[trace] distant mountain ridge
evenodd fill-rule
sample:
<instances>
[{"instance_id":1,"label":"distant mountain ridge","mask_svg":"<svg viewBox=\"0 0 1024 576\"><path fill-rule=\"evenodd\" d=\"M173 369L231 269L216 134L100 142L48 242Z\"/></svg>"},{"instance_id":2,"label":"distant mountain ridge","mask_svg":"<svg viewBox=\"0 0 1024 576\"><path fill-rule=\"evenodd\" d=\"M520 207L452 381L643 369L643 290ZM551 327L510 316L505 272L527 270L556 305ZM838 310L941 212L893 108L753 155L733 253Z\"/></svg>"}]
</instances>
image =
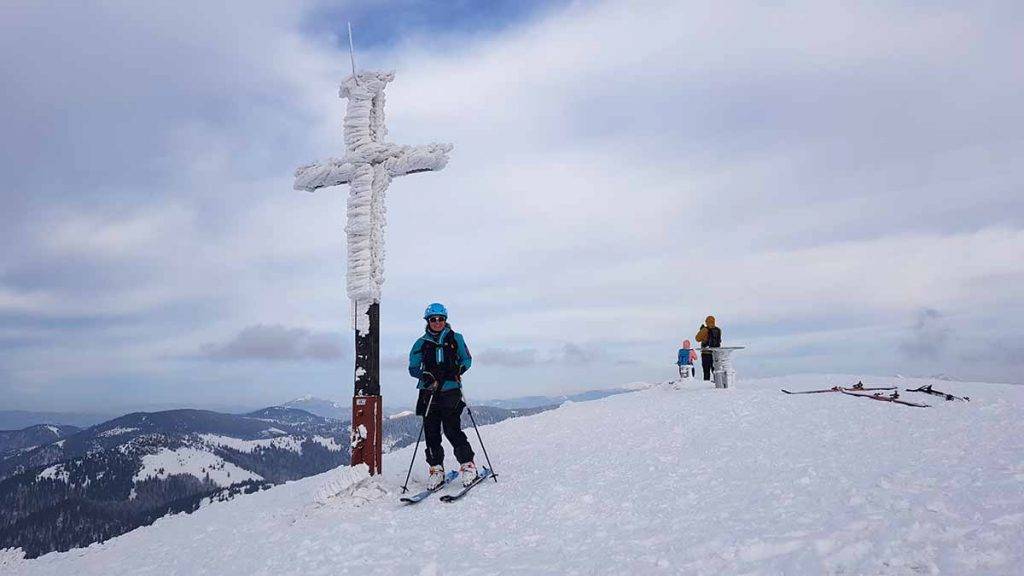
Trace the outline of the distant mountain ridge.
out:
<instances>
[{"instance_id":1,"label":"distant mountain ridge","mask_svg":"<svg viewBox=\"0 0 1024 576\"><path fill-rule=\"evenodd\" d=\"M312 396L313 395L306 395L278 405L285 408L293 408L302 410L324 418L329 418L338 420L347 421L351 419L351 405Z\"/></svg>"},{"instance_id":2,"label":"distant mountain ridge","mask_svg":"<svg viewBox=\"0 0 1024 576\"><path fill-rule=\"evenodd\" d=\"M69 412L30 411L24 410L0 410L0 431L16 431L32 426L45 424L75 426L82 428L94 425L110 419L115 414L100 414Z\"/></svg>"},{"instance_id":3,"label":"distant mountain ridge","mask_svg":"<svg viewBox=\"0 0 1024 576\"><path fill-rule=\"evenodd\" d=\"M30 450L35 447L52 443L62 438L82 430L75 426L47 424L40 424L17 430L0 430L0 461L21 452Z\"/></svg>"},{"instance_id":4,"label":"distant mountain ridge","mask_svg":"<svg viewBox=\"0 0 1024 576\"><path fill-rule=\"evenodd\" d=\"M534 408L553 405L558 406L565 402L582 402L596 400L606 397L636 391L632 388L616 388L603 390L591 390L567 395L545 396L527 396L508 399L485 400L485 405L509 409L519 409Z\"/></svg>"}]
</instances>

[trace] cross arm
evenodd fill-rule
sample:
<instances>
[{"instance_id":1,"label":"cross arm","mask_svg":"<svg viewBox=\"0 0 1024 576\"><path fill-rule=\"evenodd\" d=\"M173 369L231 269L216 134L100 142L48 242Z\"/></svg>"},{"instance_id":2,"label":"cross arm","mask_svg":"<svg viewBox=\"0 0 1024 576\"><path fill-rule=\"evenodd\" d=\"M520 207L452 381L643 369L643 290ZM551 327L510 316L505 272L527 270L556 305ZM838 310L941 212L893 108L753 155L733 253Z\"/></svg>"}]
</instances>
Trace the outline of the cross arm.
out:
<instances>
[{"instance_id":1,"label":"cross arm","mask_svg":"<svg viewBox=\"0 0 1024 576\"><path fill-rule=\"evenodd\" d=\"M447 165L448 155L454 147L450 144L435 143L421 146L396 146L390 150L389 156L385 161L385 167L392 177L413 173L428 171L439 171Z\"/></svg>"},{"instance_id":2,"label":"cross arm","mask_svg":"<svg viewBox=\"0 0 1024 576\"><path fill-rule=\"evenodd\" d=\"M354 176L356 165L344 159L331 158L324 161L300 167L295 171L294 189L312 192L319 188L338 185L350 182Z\"/></svg>"}]
</instances>

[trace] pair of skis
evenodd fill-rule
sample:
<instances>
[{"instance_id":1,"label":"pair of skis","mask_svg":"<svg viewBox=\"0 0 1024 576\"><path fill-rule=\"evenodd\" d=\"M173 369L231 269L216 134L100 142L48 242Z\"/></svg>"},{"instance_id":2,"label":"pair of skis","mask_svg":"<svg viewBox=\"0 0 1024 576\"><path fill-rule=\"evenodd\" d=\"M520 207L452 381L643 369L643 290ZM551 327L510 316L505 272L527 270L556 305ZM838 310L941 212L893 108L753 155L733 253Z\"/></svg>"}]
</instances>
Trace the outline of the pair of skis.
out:
<instances>
[{"instance_id":1,"label":"pair of skis","mask_svg":"<svg viewBox=\"0 0 1024 576\"><path fill-rule=\"evenodd\" d=\"M929 407L929 405L910 402L900 399L899 394L896 387L865 387L861 381L851 387L834 386L828 389L804 391L797 391L795 392L782 389L782 392L789 394L807 394L837 392L848 395L882 401L886 401L899 404L915 407ZM891 390L891 394L885 394L881 391L888 391Z\"/></svg>"},{"instance_id":2,"label":"pair of skis","mask_svg":"<svg viewBox=\"0 0 1024 576\"><path fill-rule=\"evenodd\" d=\"M840 392L847 395L854 396L876 400L883 401L915 407L930 407L930 405L911 402L900 399L898 392L894 390L891 394L886 395L881 392L870 393L866 394L847 391L846 389L841 389Z\"/></svg>"},{"instance_id":3,"label":"pair of skis","mask_svg":"<svg viewBox=\"0 0 1024 576\"><path fill-rule=\"evenodd\" d=\"M459 477L459 473L455 471L450 471L446 475L443 483L432 489L427 489L411 496L403 497L399 501L408 504L414 504L422 501L426 499L430 496L447 488L455 479ZM468 485L464 486L457 492L441 496L440 500L443 502L453 502L463 497L473 488L489 478L496 478L496 476L488 467L482 467L476 478Z\"/></svg>"},{"instance_id":4,"label":"pair of skis","mask_svg":"<svg viewBox=\"0 0 1024 576\"><path fill-rule=\"evenodd\" d=\"M809 394L833 392L841 392L845 391L849 392L870 391L896 390L896 387L865 387L862 382L859 382L851 387L834 386L831 388L827 389L804 391L798 391L794 392L783 389L781 391L788 394Z\"/></svg>"},{"instance_id":5,"label":"pair of skis","mask_svg":"<svg viewBox=\"0 0 1024 576\"><path fill-rule=\"evenodd\" d=\"M446 474L443 482L439 485L433 488L429 488L410 496L403 496L399 501L410 504L415 504L427 498L436 492L438 492L444 489L460 475L457 471L452 470Z\"/></svg>"},{"instance_id":6,"label":"pair of skis","mask_svg":"<svg viewBox=\"0 0 1024 576\"><path fill-rule=\"evenodd\" d=\"M932 389L932 385L928 385L913 389L906 389L907 392L920 392L942 397L949 401L955 400L968 401L971 399L967 396L961 397L935 390Z\"/></svg>"}]
</instances>

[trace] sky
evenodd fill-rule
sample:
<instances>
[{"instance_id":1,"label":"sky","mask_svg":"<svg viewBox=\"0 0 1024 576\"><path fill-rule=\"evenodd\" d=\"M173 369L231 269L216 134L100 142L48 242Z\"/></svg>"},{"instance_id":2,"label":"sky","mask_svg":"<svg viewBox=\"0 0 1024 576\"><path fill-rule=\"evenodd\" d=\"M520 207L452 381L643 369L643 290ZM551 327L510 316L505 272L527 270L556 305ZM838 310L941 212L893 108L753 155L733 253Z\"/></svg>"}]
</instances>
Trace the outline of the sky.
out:
<instances>
[{"instance_id":1,"label":"sky","mask_svg":"<svg viewBox=\"0 0 1024 576\"><path fill-rule=\"evenodd\" d=\"M345 22L352 21L358 68L397 72L387 92L388 139L399 144L453 143L451 162L442 172L398 177L389 188L381 331L383 396L397 410L415 397L405 365L427 303L441 301L475 357L464 386L470 401L585 390L673 378L676 350L713 313L727 345L746 346L733 360L739 378L813 372L922 375L1021 383L1024 357L1024 151L1023 8L1016 2L418 2L14 2L0 4L0 175L0 409L123 411L178 406L263 406L306 394L341 400L352 395L352 325L345 290L345 186L308 193L292 190L295 167L343 153L338 85L350 71Z\"/></svg>"}]
</instances>

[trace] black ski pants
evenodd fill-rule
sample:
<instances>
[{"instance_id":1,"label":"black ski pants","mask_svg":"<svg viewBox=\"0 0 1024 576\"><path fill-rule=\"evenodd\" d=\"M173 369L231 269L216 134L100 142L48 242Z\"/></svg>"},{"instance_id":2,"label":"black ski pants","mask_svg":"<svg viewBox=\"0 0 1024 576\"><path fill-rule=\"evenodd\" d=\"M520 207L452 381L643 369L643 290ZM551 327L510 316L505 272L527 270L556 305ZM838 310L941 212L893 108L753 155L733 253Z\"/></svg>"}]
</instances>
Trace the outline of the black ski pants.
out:
<instances>
[{"instance_id":1,"label":"black ski pants","mask_svg":"<svg viewBox=\"0 0 1024 576\"><path fill-rule=\"evenodd\" d=\"M712 371L713 367L713 353L702 353L701 356L704 380L707 381L711 380Z\"/></svg>"},{"instance_id":2,"label":"black ski pants","mask_svg":"<svg viewBox=\"0 0 1024 576\"><path fill-rule=\"evenodd\" d=\"M474 453L466 435L461 428L461 415L465 406L459 389L437 393L424 420L424 431L426 447L426 460L429 465L434 466L443 465L445 453L442 444L442 432L452 446L456 458L460 464L473 461ZM430 392L421 391L417 413L425 411L426 404L429 399ZM418 409L423 405L423 410Z\"/></svg>"}]
</instances>

